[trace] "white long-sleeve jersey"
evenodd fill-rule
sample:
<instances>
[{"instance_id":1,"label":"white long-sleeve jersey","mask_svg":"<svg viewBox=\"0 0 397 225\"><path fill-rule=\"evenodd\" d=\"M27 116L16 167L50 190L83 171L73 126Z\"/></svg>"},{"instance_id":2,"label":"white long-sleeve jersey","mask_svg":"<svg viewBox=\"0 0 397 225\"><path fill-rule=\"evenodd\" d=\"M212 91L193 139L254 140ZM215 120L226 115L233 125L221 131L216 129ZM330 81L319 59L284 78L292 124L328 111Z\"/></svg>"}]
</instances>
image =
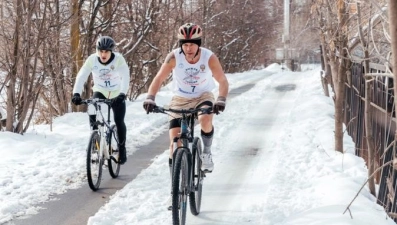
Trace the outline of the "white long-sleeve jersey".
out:
<instances>
[{"instance_id":1,"label":"white long-sleeve jersey","mask_svg":"<svg viewBox=\"0 0 397 225\"><path fill-rule=\"evenodd\" d=\"M84 84L87 80L89 75L92 73L93 79L93 92L100 92L108 99L116 97L121 93L127 94L129 87L130 77L130 73L129 68L124 58L120 53L114 52L115 57L110 63L105 65L100 63L98 56L96 53L90 55L87 59L84 64L81 68L76 77L76 81L73 89L73 93L77 93L81 94Z\"/></svg>"}]
</instances>

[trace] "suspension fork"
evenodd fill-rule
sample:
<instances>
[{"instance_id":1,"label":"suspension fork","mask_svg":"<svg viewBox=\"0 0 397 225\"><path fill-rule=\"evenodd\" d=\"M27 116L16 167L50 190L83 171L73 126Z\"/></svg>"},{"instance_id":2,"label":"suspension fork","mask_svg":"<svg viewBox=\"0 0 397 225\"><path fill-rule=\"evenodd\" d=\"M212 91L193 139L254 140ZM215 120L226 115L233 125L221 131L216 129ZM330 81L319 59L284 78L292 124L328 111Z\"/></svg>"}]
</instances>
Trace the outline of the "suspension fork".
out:
<instances>
[{"instance_id":1,"label":"suspension fork","mask_svg":"<svg viewBox=\"0 0 397 225\"><path fill-rule=\"evenodd\" d=\"M111 137L110 128L110 115L111 105L109 104L107 104L107 120L106 124L104 121L101 125L102 125L102 130L103 137L102 137L104 141L102 143L102 147L103 145L101 152L102 150L101 155L102 153L105 159L110 159L109 148L112 147L108 144L112 143L110 141ZM103 118L103 114L101 115L104 120L106 118Z\"/></svg>"},{"instance_id":2,"label":"suspension fork","mask_svg":"<svg viewBox=\"0 0 397 225\"><path fill-rule=\"evenodd\" d=\"M194 185L193 178L194 180L193 173L193 169L194 169L192 165L192 155L191 151L187 151L187 157L188 173L188 194L190 194L194 189Z\"/></svg>"},{"instance_id":3,"label":"suspension fork","mask_svg":"<svg viewBox=\"0 0 397 225\"><path fill-rule=\"evenodd\" d=\"M103 140L104 138L103 144L103 148L102 153L105 159L109 159L110 158L109 151L108 151L110 146L109 145L109 129L104 129L104 135Z\"/></svg>"},{"instance_id":4,"label":"suspension fork","mask_svg":"<svg viewBox=\"0 0 397 225\"><path fill-rule=\"evenodd\" d=\"M101 123L98 127L98 132L100 140L99 143L99 149L98 147L99 153L99 157L103 157L105 145L106 145L106 136L104 134L104 128Z\"/></svg>"}]
</instances>

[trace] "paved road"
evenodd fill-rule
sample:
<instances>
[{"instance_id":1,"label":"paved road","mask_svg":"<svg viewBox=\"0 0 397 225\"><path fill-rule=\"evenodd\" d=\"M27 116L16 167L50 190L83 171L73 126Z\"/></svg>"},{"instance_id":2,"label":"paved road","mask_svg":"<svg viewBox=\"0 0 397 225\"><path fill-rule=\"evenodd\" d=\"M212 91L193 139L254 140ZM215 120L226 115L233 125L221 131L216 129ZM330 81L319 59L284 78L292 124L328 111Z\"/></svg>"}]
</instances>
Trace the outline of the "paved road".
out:
<instances>
[{"instance_id":1,"label":"paved road","mask_svg":"<svg viewBox=\"0 0 397 225\"><path fill-rule=\"evenodd\" d=\"M86 185L81 188L69 191L61 195L56 196L57 200L44 203L38 206L43 208L39 213L28 218L15 220L10 224L21 225L83 225L87 224L88 218L96 213L109 199L116 191L122 189L125 185L133 180L141 171L149 166L153 158L163 152L165 144L168 143L168 133L166 131L147 145L142 147L129 157L127 163L121 167L120 176L116 179L112 179L106 169L103 174L103 179L99 190L94 192ZM251 89L256 84L253 82L229 91L229 99ZM268 77L264 75L262 78Z\"/></svg>"},{"instance_id":2,"label":"paved road","mask_svg":"<svg viewBox=\"0 0 397 225\"><path fill-rule=\"evenodd\" d=\"M239 123L235 123L231 128L225 123L223 129L229 130L221 136L223 140L218 140L218 147L223 146L215 154L214 158L217 172L210 174L204 181L201 211L198 216L193 216L188 209L187 220L189 225L224 225L237 224L241 225L276 224L271 218L259 218L253 216L264 207L269 207L261 204L269 199L278 199L271 196L278 196L274 193L288 193L285 187L278 187L276 182L279 178L271 174L278 168L276 163L281 161L279 155L281 151L277 151L277 142L281 140L285 131L284 122L294 106L293 97L296 93L294 84L279 84L275 78L271 84L263 89L266 94L257 99L255 107L250 107L247 116L238 119ZM269 213L273 211L269 208Z\"/></svg>"},{"instance_id":3,"label":"paved road","mask_svg":"<svg viewBox=\"0 0 397 225\"><path fill-rule=\"evenodd\" d=\"M59 200L54 200L38 206L45 208L39 211L39 214L33 216L26 219L15 220L14 225L75 225L86 224L89 217L95 214L99 209L103 205L108 201L110 196L114 194L117 190L122 189L125 185L133 180L141 171L149 166L152 158L164 151L164 146L168 141L168 137L165 132L146 146L143 146L131 156L129 156L127 163L121 167L119 178L113 179L111 178L107 170L103 170L103 178L99 191L93 192L88 186L88 184L79 189L71 190L64 194L55 197Z\"/></svg>"}]
</instances>

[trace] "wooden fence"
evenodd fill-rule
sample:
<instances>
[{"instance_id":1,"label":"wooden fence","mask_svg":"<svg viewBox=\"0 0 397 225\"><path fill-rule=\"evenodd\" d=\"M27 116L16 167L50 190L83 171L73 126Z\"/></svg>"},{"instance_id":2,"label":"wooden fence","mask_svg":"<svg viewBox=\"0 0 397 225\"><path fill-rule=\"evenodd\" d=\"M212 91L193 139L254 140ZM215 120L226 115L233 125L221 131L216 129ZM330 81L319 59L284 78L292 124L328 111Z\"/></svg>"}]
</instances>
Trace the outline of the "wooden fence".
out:
<instances>
[{"instance_id":1,"label":"wooden fence","mask_svg":"<svg viewBox=\"0 0 397 225\"><path fill-rule=\"evenodd\" d=\"M365 131L365 82L371 85L370 94L372 100L370 108L372 115L370 121L372 125L375 145L375 169L379 169L375 176L376 182L379 186L377 196L378 204L382 205L386 210L396 221L397 216L396 182L397 174L392 162L396 155L394 139L396 128L395 123L393 81L391 77L385 76L386 66L370 63L370 76L364 74L364 66L360 63L353 63L351 70L351 76L347 84L344 108L344 122L347 127L347 131L352 138L355 144L356 155L362 157L368 163L367 143Z\"/></svg>"}]
</instances>

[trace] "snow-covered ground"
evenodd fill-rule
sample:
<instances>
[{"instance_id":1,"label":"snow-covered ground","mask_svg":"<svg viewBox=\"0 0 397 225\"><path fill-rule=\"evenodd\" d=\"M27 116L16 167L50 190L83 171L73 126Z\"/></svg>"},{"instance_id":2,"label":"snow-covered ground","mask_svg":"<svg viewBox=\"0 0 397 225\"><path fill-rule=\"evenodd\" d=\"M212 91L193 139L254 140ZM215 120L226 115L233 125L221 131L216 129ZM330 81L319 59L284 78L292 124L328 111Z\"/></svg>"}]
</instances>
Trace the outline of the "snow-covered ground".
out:
<instances>
[{"instance_id":1,"label":"snow-covered ground","mask_svg":"<svg viewBox=\"0 0 397 225\"><path fill-rule=\"evenodd\" d=\"M350 208L350 212L343 213L366 180L367 170L364 160L354 155L354 144L349 136L345 135L343 154L334 151L333 130L333 101L324 96L321 88L319 67L312 65L303 67L303 72L283 71L276 63L264 69L227 75L232 89L254 82L254 86L245 93L228 98L226 111L214 118L215 136L213 146L214 170L204 181L201 213L197 216L188 215L188 224L241 225L247 224L280 225L337 225L346 224L369 225L396 224L387 215L382 207L376 204L376 200L365 187ZM41 202L52 200L59 194L75 188L88 188L85 173L85 147L80 143L87 143L89 135L88 119L86 113L71 113L55 119L52 133L47 125L34 125L24 136L0 131L0 150L2 157L0 164L0 224L10 222L18 216L26 217L41 211L36 205ZM166 210L166 201L170 192L170 181L168 167L168 143L164 143L164 152L153 159L152 164L116 194L93 216L87 220L90 225L136 224L142 225L171 224L171 213ZM160 114L146 114L142 108L143 94L136 101L127 103L126 123L129 130L127 147L130 157L143 146L167 129L167 116ZM167 104L172 95L165 86L156 98L158 106Z\"/></svg>"}]
</instances>

